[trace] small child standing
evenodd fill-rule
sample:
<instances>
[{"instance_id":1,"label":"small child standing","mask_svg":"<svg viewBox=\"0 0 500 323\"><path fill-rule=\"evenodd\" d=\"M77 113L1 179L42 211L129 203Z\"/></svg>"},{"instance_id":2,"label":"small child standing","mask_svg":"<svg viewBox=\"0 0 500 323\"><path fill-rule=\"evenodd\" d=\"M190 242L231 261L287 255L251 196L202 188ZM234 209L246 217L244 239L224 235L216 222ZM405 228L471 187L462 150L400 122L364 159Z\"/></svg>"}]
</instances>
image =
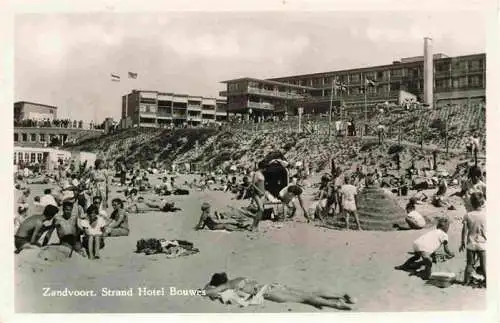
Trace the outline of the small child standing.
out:
<instances>
[{"instance_id":1,"label":"small child standing","mask_svg":"<svg viewBox=\"0 0 500 323\"><path fill-rule=\"evenodd\" d=\"M454 254L448 248L448 238L449 220L446 218L440 218L435 229L428 232L414 241L413 245L414 255L410 258L402 265L394 267L398 270L418 270L422 265L426 266L421 274L423 279L429 279L432 271L432 260L435 254L442 244L446 254L450 257L454 257ZM422 262L416 262L421 258L422 258Z\"/></svg>"},{"instance_id":2,"label":"small child standing","mask_svg":"<svg viewBox=\"0 0 500 323\"><path fill-rule=\"evenodd\" d=\"M484 207L484 200L482 192L473 192L470 196L470 202L473 210L466 214L463 220L462 238L459 252L466 250L466 266L463 284L468 285L470 282L476 259L479 258L480 265L484 277L486 280L486 219Z\"/></svg>"},{"instance_id":3,"label":"small child standing","mask_svg":"<svg viewBox=\"0 0 500 323\"><path fill-rule=\"evenodd\" d=\"M103 217L99 215L99 210L96 205L92 204L87 210L88 219L81 219L80 224L85 233L84 241L84 245L86 248L89 259L99 259L100 257L99 252L103 245L102 237L103 233L103 229L106 225L106 222Z\"/></svg>"}]
</instances>

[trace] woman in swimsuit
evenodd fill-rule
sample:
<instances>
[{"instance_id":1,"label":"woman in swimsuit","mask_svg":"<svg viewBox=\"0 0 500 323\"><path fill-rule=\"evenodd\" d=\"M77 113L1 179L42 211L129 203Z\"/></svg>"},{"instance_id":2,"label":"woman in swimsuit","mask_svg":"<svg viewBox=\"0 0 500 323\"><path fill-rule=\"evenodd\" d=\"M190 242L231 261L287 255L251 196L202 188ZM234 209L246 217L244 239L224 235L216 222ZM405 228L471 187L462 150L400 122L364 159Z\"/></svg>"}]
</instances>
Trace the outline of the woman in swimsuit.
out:
<instances>
[{"instance_id":1,"label":"woman in swimsuit","mask_svg":"<svg viewBox=\"0 0 500 323\"><path fill-rule=\"evenodd\" d=\"M112 206L114 210L110 216L110 222L105 226L103 236L110 236L114 237L121 236L129 236L128 217L128 212L124 209L124 205L122 200L118 198L112 199Z\"/></svg>"},{"instance_id":2,"label":"woman in swimsuit","mask_svg":"<svg viewBox=\"0 0 500 323\"><path fill-rule=\"evenodd\" d=\"M108 175L105 168L104 161L101 159L97 159L95 162L95 170L92 172L91 177L92 184L91 188L92 196L92 200L96 196L100 196L104 202L104 207L107 208L108 206L108 194L109 190Z\"/></svg>"},{"instance_id":3,"label":"woman in swimsuit","mask_svg":"<svg viewBox=\"0 0 500 323\"><path fill-rule=\"evenodd\" d=\"M241 277L229 280L226 273L217 273L212 276L211 280L204 288L206 295L212 298L217 298L219 294L227 290L234 290L238 295L250 297L254 295L261 294L263 298L274 302L283 303L300 303L314 306L318 308L325 307L329 307L342 310L352 310L350 305L355 303L353 298L346 294L343 295L334 293L320 292L308 292L298 289L275 283L266 285L260 284L256 281Z\"/></svg>"}]
</instances>

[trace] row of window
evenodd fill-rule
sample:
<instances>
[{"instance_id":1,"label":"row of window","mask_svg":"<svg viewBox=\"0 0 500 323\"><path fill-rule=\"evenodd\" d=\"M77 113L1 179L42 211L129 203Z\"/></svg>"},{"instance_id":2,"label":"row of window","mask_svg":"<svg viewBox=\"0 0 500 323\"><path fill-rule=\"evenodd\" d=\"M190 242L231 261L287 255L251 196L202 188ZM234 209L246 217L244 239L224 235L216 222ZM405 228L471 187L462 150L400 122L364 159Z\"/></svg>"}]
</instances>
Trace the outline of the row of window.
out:
<instances>
[{"instance_id":1,"label":"row of window","mask_svg":"<svg viewBox=\"0 0 500 323\"><path fill-rule=\"evenodd\" d=\"M296 85L317 87L331 84L335 79L343 83L356 83L361 81L365 78L378 81L387 80L391 78L406 77L410 78L423 76L423 66L418 67L398 68L381 71L375 71L334 76L330 77L308 79L292 80L289 83ZM484 68L484 59L476 59L474 60L463 61L440 62L436 63L434 69L434 73L454 71L468 72L482 71Z\"/></svg>"},{"instance_id":2,"label":"row of window","mask_svg":"<svg viewBox=\"0 0 500 323\"><path fill-rule=\"evenodd\" d=\"M44 142L53 140L51 139L55 137L58 135L53 134L49 134L47 137L46 134L42 133L38 134L34 133L27 134L29 133L24 133L18 134L20 133L14 133L14 142L20 142L18 141L25 142ZM64 138L67 135L63 135ZM37 141L37 137L39 138Z\"/></svg>"},{"instance_id":3,"label":"row of window","mask_svg":"<svg viewBox=\"0 0 500 323\"><path fill-rule=\"evenodd\" d=\"M36 162L41 163L43 162L43 153L38 153L20 152L16 152L18 153L14 153L14 165L16 165L19 163L25 162L34 163Z\"/></svg>"}]
</instances>

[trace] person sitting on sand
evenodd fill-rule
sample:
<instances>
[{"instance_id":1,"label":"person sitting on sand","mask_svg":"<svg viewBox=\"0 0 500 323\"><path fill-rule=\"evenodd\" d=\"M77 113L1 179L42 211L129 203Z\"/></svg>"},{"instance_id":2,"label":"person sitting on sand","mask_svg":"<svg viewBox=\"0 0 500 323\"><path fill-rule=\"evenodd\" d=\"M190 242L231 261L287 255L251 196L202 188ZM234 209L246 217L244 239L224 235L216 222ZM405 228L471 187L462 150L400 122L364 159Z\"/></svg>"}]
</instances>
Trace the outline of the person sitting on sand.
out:
<instances>
[{"instance_id":1,"label":"person sitting on sand","mask_svg":"<svg viewBox=\"0 0 500 323\"><path fill-rule=\"evenodd\" d=\"M414 255L410 258L402 265L394 267L398 270L412 270L416 272L423 264L425 269L419 273L423 279L428 279L432 272L432 268L433 258L435 258L435 253L442 245L447 256L451 258L454 257L454 253L449 250L448 245L448 238L449 220L446 218L439 218L436 228L426 233L414 241L413 246ZM416 262L422 257L422 262Z\"/></svg>"},{"instance_id":2,"label":"person sitting on sand","mask_svg":"<svg viewBox=\"0 0 500 323\"><path fill-rule=\"evenodd\" d=\"M17 231L20 226L24 221L27 217L28 211L27 213L28 209L25 205L20 205L19 207L18 205L17 213L14 217L14 231Z\"/></svg>"},{"instance_id":3,"label":"person sitting on sand","mask_svg":"<svg viewBox=\"0 0 500 323\"><path fill-rule=\"evenodd\" d=\"M103 205L102 197L98 195L94 196L92 203L98 210L99 215L107 221L109 220L109 218L105 209Z\"/></svg>"},{"instance_id":4,"label":"person sitting on sand","mask_svg":"<svg viewBox=\"0 0 500 323\"><path fill-rule=\"evenodd\" d=\"M99 215L99 208L94 204L87 209L87 219L83 219L80 223L81 228L85 231L84 241L84 245L86 249L88 256L91 260L100 258L100 251L104 246L102 239L104 227L106 226L106 219Z\"/></svg>"},{"instance_id":5,"label":"person sitting on sand","mask_svg":"<svg viewBox=\"0 0 500 323\"><path fill-rule=\"evenodd\" d=\"M261 284L256 281L241 277L229 280L226 273L217 273L212 276L210 281L204 288L205 294L212 299L223 298L226 291L232 291L240 298L239 303L244 306L252 302L256 302L260 303L264 299L279 303L300 303L314 306L318 308L329 307L341 310L352 310L350 305L355 303L355 300L347 294L342 294L323 292L309 292L294 288L289 287L278 283L266 284Z\"/></svg>"},{"instance_id":6,"label":"person sitting on sand","mask_svg":"<svg viewBox=\"0 0 500 323\"><path fill-rule=\"evenodd\" d=\"M473 192L470 196L470 200L473 210L467 213L464 218L461 239L461 243L459 248L459 252L466 250L466 267L464 277L464 284L467 285L470 283L474 264L478 257L484 278L486 279L486 216L484 206L484 200L482 192Z\"/></svg>"},{"instance_id":7,"label":"person sitting on sand","mask_svg":"<svg viewBox=\"0 0 500 323\"><path fill-rule=\"evenodd\" d=\"M397 230L418 230L423 229L426 225L426 221L424 217L418 212L416 210L416 200L412 198L411 198L406 206L406 210L407 214L405 218L405 220L409 227L408 228L402 227L398 225L394 225L399 229Z\"/></svg>"},{"instance_id":8,"label":"person sitting on sand","mask_svg":"<svg viewBox=\"0 0 500 323\"><path fill-rule=\"evenodd\" d=\"M53 224L47 233L47 239L49 239L55 229L59 240L59 244L64 245L78 252L83 255L82 247L80 239L80 230L78 226L78 215L73 213L74 205L73 201L64 201L62 205L62 214L59 214L54 217Z\"/></svg>"},{"instance_id":9,"label":"person sitting on sand","mask_svg":"<svg viewBox=\"0 0 500 323\"><path fill-rule=\"evenodd\" d=\"M16 251L14 252L18 253L22 251L23 249L27 249L38 244L38 242L42 235L52 227L52 220L59 210L56 206L50 205L47 205L44 210L43 215L34 215L27 218L23 221L18 229L15 234L14 240ZM43 246L47 244L50 237L46 237L41 245Z\"/></svg>"},{"instance_id":10,"label":"person sitting on sand","mask_svg":"<svg viewBox=\"0 0 500 323\"><path fill-rule=\"evenodd\" d=\"M432 200L432 204L437 207L448 206L448 203L446 198L446 194L448 187L446 180L441 176L439 176L438 182L438 186L436 194L434 195Z\"/></svg>"},{"instance_id":11,"label":"person sitting on sand","mask_svg":"<svg viewBox=\"0 0 500 323\"><path fill-rule=\"evenodd\" d=\"M215 230L238 231L248 230L249 225L244 225L238 222L220 222L218 218L216 212L216 220L211 215L211 206L208 202L204 202L201 207L201 214L200 219L198 224L195 228L195 230L203 230L206 226L210 230Z\"/></svg>"},{"instance_id":12,"label":"person sitting on sand","mask_svg":"<svg viewBox=\"0 0 500 323\"><path fill-rule=\"evenodd\" d=\"M282 189L279 193L278 197L285 207L289 209L289 214L288 218L293 218L296 213L296 208L293 201L296 197L298 201L308 224L310 221L310 219L302 198L303 189L299 185L291 184Z\"/></svg>"},{"instance_id":13,"label":"person sitting on sand","mask_svg":"<svg viewBox=\"0 0 500 323\"><path fill-rule=\"evenodd\" d=\"M357 211L357 201L358 191L355 186L350 184L352 179L348 176L345 176L345 183L340 189L341 201L342 209L345 215L346 227L349 231L349 223L350 215L353 215L359 230L362 231Z\"/></svg>"},{"instance_id":14,"label":"person sitting on sand","mask_svg":"<svg viewBox=\"0 0 500 323\"><path fill-rule=\"evenodd\" d=\"M58 206L58 205L54 197L50 188L44 190L44 194L40 199L40 204L44 207L48 205L51 205Z\"/></svg>"},{"instance_id":15,"label":"person sitting on sand","mask_svg":"<svg viewBox=\"0 0 500 323\"><path fill-rule=\"evenodd\" d=\"M110 221L106 226L104 230L104 236L109 236L113 237L122 236L129 236L128 217L128 212L124 208L124 204L122 200L118 198L112 199L112 206L114 210L110 216Z\"/></svg>"}]
</instances>

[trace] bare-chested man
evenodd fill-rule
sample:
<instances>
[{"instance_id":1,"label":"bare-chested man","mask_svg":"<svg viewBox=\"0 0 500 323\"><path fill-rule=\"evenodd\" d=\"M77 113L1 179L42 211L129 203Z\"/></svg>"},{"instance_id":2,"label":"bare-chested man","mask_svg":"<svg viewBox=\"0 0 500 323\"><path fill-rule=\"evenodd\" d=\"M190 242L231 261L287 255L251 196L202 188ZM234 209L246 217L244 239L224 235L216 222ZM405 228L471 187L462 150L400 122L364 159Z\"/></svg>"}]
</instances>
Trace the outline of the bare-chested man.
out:
<instances>
[{"instance_id":1,"label":"bare-chested man","mask_svg":"<svg viewBox=\"0 0 500 323\"><path fill-rule=\"evenodd\" d=\"M257 207L257 212L254 218L252 227L252 231L258 231L258 225L263 215L264 210L265 192L265 178L263 172L265 168L265 164L262 160L257 166L257 168L253 175L251 184L252 188L252 199L255 203Z\"/></svg>"},{"instance_id":2,"label":"bare-chested man","mask_svg":"<svg viewBox=\"0 0 500 323\"><path fill-rule=\"evenodd\" d=\"M76 213L77 212L73 212L74 206L73 202L65 201L62 206L62 214L59 214L54 217L53 226L47 234L49 238L55 228L61 245L65 245L69 247L82 254L83 254L83 251L80 238L81 234L81 231L78 226L78 217Z\"/></svg>"},{"instance_id":3,"label":"bare-chested man","mask_svg":"<svg viewBox=\"0 0 500 323\"><path fill-rule=\"evenodd\" d=\"M14 237L16 252L17 253L21 252L23 249L27 249L33 246L38 244L38 242L44 233L49 230L52 226L52 220L59 210L56 206L49 205L44 208L43 215L34 215L27 218L21 224L16 233ZM46 245L50 237L48 234L41 245Z\"/></svg>"}]
</instances>

